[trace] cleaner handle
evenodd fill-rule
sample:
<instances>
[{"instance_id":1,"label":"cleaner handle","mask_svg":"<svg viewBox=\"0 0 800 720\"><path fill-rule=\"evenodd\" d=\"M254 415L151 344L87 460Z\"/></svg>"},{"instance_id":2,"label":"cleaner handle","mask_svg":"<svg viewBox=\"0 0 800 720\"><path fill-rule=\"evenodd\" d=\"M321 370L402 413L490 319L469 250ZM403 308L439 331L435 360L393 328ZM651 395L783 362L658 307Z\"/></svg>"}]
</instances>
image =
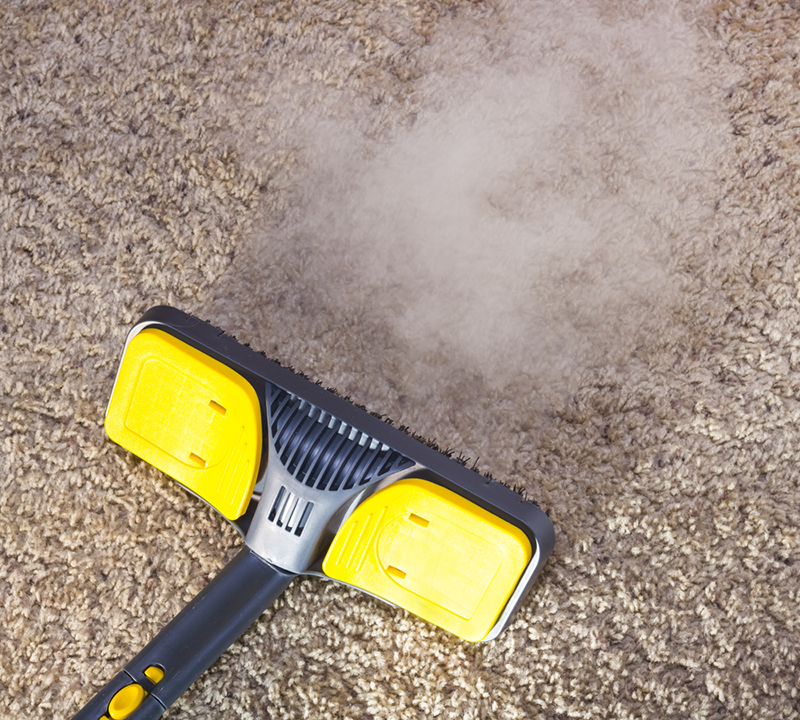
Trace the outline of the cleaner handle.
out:
<instances>
[{"instance_id":1,"label":"cleaner handle","mask_svg":"<svg viewBox=\"0 0 800 720\"><path fill-rule=\"evenodd\" d=\"M295 576L270 565L245 546L226 566L160 633L80 711L72 720L156 720L206 670L213 664L282 593Z\"/></svg>"}]
</instances>

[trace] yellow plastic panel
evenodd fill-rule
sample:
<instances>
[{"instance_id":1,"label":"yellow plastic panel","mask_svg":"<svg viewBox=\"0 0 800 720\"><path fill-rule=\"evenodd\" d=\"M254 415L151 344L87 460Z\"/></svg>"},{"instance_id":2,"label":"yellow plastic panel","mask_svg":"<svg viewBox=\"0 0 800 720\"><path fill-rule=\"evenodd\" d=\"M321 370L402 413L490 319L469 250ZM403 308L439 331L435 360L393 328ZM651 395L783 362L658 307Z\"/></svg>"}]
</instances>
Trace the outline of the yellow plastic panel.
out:
<instances>
[{"instance_id":1,"label":"yellow plastic panel","mask_svg":"<svg viewBox=\"0 0 800 720\"><path fill-rule=\"evenodd\" d=\"M469 641L479 641L488 634L516 586L532 555L530 541L520 529L449 490L422 479L406 479L393 484L370 497L358 507L338 532L323 562L323 570L328 576L361 588L387 600Z\"/></svg>"},{"instance_id":2,"label":"yellow plastic panel","mask_svg":"<svg viewBox=\"0 0 800 720\"><path fill-rule=\"evenodd\" d=\"M171 476L208 502L231 521L243 514L251 497L261 458L262 428L259 401L252 386L231 368L164 332L156 329L145 329L132 338L124 355L105 420L106 431L111 439Z\"/></svg>"}]
</instances>

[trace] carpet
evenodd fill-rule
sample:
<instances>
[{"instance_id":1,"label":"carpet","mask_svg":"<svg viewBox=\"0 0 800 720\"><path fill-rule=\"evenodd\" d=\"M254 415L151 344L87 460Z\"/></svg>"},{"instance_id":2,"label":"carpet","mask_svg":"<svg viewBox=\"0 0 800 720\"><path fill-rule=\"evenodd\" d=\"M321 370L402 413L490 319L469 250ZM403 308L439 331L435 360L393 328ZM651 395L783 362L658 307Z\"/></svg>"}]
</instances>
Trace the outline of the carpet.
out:
<instances>
[{"instance_id":1,"label":"carpet","mask_svg":"<svg viewBox=\"0 0 800 720\"><path fill-rule=\"evenodd\" d=\"M0 21L0 718L69 718L235 555L242 540L224 520L173 482L104 437L103 418L127 332L146 308L167 303L208 319L252 346L479 463L481 468L539 502L556 525L556 551L511 626L494 642L472 645L347 587L314 578L297 578L280 600L166 713L169 718L800 718L800 428L800 214L799 10L793 2L691 2L366 0L117 3L5 2Z\"/></svg>"}]
</instances>

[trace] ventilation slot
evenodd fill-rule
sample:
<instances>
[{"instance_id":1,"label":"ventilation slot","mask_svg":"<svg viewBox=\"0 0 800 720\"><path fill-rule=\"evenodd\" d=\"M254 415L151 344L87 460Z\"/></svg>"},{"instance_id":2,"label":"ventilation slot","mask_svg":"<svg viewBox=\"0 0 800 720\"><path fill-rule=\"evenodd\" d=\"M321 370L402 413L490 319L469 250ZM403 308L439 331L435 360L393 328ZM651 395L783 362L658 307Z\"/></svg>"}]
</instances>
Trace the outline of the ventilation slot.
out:
<instances>
[{"instance_id":1,"label":"ventilation slot","mask_svg":"<svg viewBox=\"0 0 800 720\"><path fill-rule=\"evenodd\" d=\"M314 506L313 502L303 500L281 486L276 495L268 516L269 521L298 537L302 535Z\"/></svg>"}]
</instances>

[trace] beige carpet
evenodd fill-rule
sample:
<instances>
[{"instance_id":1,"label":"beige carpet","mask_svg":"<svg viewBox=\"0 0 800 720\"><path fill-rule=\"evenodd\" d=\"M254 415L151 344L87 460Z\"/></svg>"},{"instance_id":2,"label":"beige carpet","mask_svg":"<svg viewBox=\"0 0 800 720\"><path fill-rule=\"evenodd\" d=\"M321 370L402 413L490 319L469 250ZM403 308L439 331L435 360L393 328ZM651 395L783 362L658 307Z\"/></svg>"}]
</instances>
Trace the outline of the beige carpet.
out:
<instances>
[{"instance_id":1,"label":"beige carpet","mask_svg":"<svg viewBox=\"0 0 800 720\"><path fill-rule=\"evenodd\" d=\"M234 555L241 540L220 517L103 436L102 419L126 333L144 309L165 302L208 318L247 342L480 462L494 477L523 487L548 510L558 533L555 553L513 625L495 642L473 646L334 582L303 578L170 710L170 718L800 718L800 302L800 34L800 10L788 3L617 3L593 0L563 2L288 0L281 2L5 2L0 15L0 718L69 718Z\"/></svg>"}]
</instances>

